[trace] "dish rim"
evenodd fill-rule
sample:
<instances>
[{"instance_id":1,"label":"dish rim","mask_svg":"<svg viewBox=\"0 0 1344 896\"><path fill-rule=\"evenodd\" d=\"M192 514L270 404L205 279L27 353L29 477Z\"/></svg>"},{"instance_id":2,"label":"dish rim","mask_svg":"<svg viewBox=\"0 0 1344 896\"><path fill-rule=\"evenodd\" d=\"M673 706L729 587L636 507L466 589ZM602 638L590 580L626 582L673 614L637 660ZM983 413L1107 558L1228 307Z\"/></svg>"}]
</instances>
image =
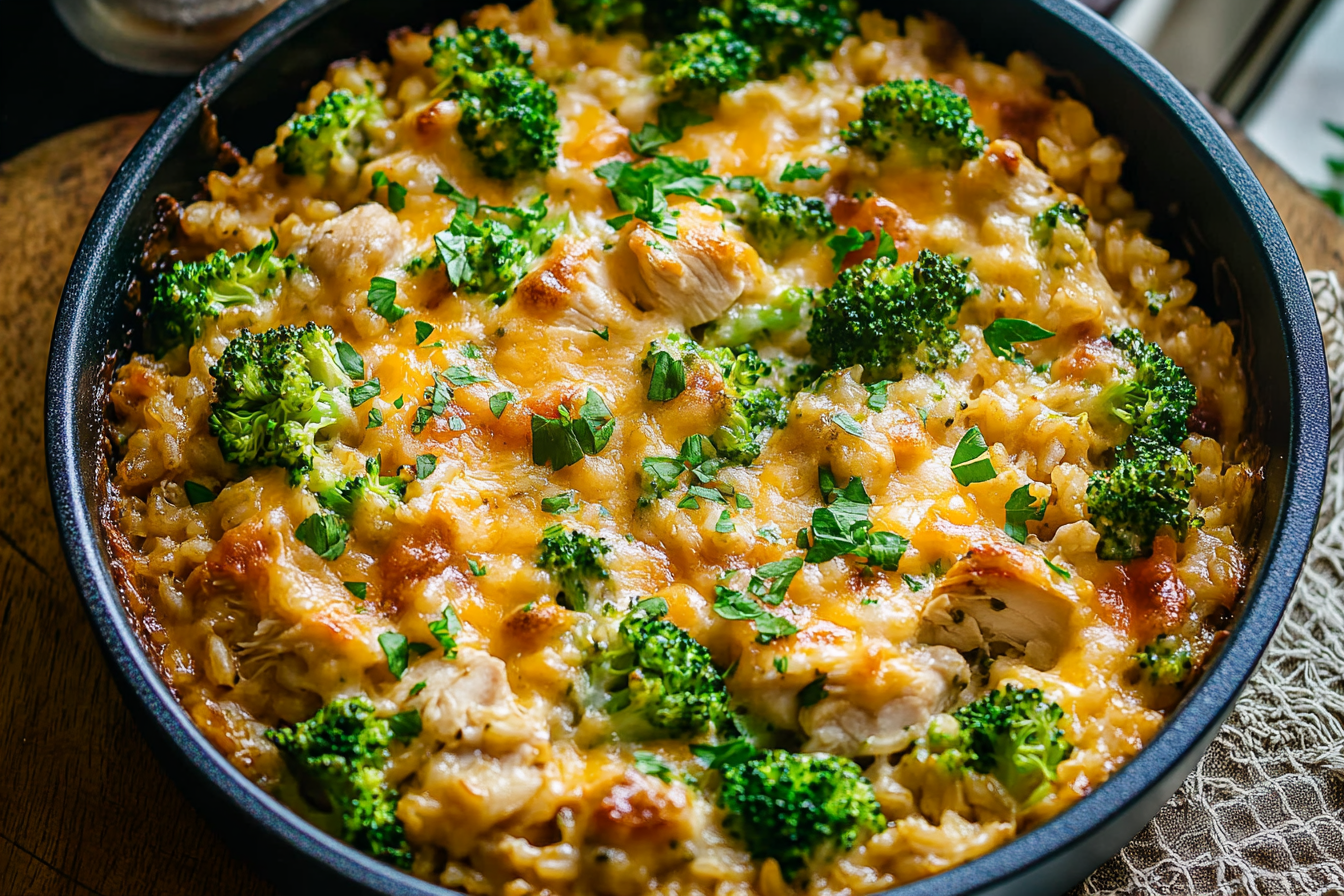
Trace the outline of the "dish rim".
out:
<instances>
[{"instance_id":1,"label":"dish rim","mask_svg":"<svg viewBox=\"0 0 1344 896\"><path fill-rule=\"evenodd\" d=\"M1067 0L1025 0L1057 18L1095 51L1107 54L1141 81L1150 101L1185 131L1259 245L1263 270L1276 296L1290 379L1289 432L1281 509L1269 536L1258 583L1248 583L1239 612L1218 657L1152 741L1092 793L1045 824L980 857L933 876L897 887L902 896L989 892L1018 878L1047 858L1078 845L1132 806L1212 737L1254 669L1285 611L1311 540L1323 490L1329 431L1329 397L1319 325L1302 269L1283 224L1248 165L1207 111L1162 67L1099 16ZM291 36L351 0L289 0L243 35L234 47L204 69L162 112L124 161L94 212L72 263L54 326L46 389L45 430L49 484L62 545L76 586L121 690L151 740L169 744L194 784L211 789L269 836L354 883L386 894L425 896L454 892L389 866L314 828L248 780L199 731L176 700L140 644L102 549L101 521L85 500L99 485L83 479L78 452L79 372L88 366L78 349L94 307L120 297L97 295L90 274L103 267L134 208L162 162L189 132L201 107L227 89L265 55L280 50Z\"/></svg>"}]
</instances>

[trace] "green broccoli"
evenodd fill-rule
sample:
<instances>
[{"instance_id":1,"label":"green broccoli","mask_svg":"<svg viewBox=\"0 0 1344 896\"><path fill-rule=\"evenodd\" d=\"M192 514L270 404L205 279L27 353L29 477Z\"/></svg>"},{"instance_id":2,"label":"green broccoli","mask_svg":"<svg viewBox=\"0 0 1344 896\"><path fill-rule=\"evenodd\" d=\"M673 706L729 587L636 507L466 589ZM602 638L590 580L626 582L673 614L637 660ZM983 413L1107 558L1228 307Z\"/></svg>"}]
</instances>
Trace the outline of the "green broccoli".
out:
<instances>
[{"instance_id":1,"label":"green broccoli","mask_svg":"<svg viewBox=\"0 0 1344 896\"><path fill-rule=\"evenodd\" d=\"M879 832L887 825L870 783L852 759L822 754L795 754L780 749L757 754L744 762L723 767L719 804L728 811L727 825L757 859L775 858L786 878L795 879L812 859L853 849L862 834Z\"/></svg>"},{"instance_id":2,"label":"green broccoli","mask_svg":"<svg viewBox=\"0 0 1344 896\"><path fill-rule=\"evenodd\" d=\"M1163 526L1171 526L1179 542L1184 540L1190 526L1199 524L1189 505L1196 468L1180 446L1188 434L1188 418L1196 403L1197 391L1181 369L1156 345L1145 341L1137 331L1125 328L1109 338L1135 370L1103 394L1110 412L1131 427L1130 435L1117 448L1114 468L1096 471L1090 476L1086 495L1091 522L1101 535L1097 550L1100 559L1125 561L1150 554L1153 538Z\"/></svg>"},{"instance_id":3,"label":"green broccoli","mask_svg":"<svg viewBox=\"0 0 1344 896\"><path fill-rule=\"evenodd\" d=\"M1133 428L1128 442L1143 442L1179 446L1188 435L1188 422L1197 400L1197 390L1182 369L1164 353L1158 345L1147 342L1136 329L1122 329L1108 339L1134 368L1134 372L1106 392L1104 397L1108 407L1115 416Z\"/></svg>"},{"instance_id":4,"label":"green broccoli","mask_svg":"<svg viewBox=\"0 0 1344 896\"><path fill-rule=\"evenodd\" d=\"M539 545L541 552L536 566L551 573L560 587L556 602L563 607L580 612L588 610L590 601L610 576L603 558L611 549L602 539L577 530L567 530L557 522L543 529L543 538Z\"/></svg>"},{"instance_id":5,"label":"green broccoli","mask_svg":"<svg viewBox=\"0 0 1344 896\"><path fill-rule=\"evenodd\" d=\"M967 274L965 264L923 249L915 261L897 266L887 256L867 260L841 273L834 285L823 291L815 307L808 337L815 359L830 370L863 364L866 380L897 379L908 366L925 372L946 367L954 361L961 342L955 323L962 303L978 291Z\"/></svg>"},{"instance_id":6,"label":"green broccoli","mask_svg":"<svg viewBox=\"0 0 1344 896\"><path fill-rule=\"evenodd\" d=\"M591 33L601 36L617 33L622 30L637 28L644 13L644 4L639 0L557 0L554 4L558 20L577 33Z\"/></svg>"},{"instance_id":7,"label":"green broccoli","mask_svg":"<svg viewBox=\"0 0 1344 896\"><path fill-rule=\"evenodd\" d=\"M854 18L858 8L854 0L732 0L728 0L723 6L731 18L735 31L757 47L761 58L755 77L767 80L776 78L789 70L802 68L816 61L830 58L842 41L854 31Z\"/></svg>"},{"instance_id":8,"label":"green broccoli","mask_svg":"<svg viewBox=\"0 0 1344 896\"><path fill-rule=\"evenodd\" d=\"M760 60L757 50L727 27L726 17L716 11L706 9L705 24L720 26L680 35L658 46L650 55L649 69L655 74L655 88L665 99L678 99L695 106L704 107L717 103L720 94L738 89L751 80Z\"/></svg>"},{"instance_id":9,"label":"green broccoli","mask_svg":"<svg viewBox=\"0 0 1344 896\"><path fill-rule=\"evenodd\" d=\"M519 68L530 71L532 63L532 53L518 46L503 29L497 28L487 30L469 26L455 36L436 36L430 41L431 57L426 64L440 80L434 92L445 93L452 89L470 86L473 77L499 68Z\"/></svg>"},{"instance_id":10,"label":"green broccoli","mask_svg":"<svg viewBox=\"0 0 1344 896\"><path fill-rule=\"evenodd\" d=\"M726 395L734 400L728 418L710 435L710 440L721 458L731 463L750 465L762 451L764 439L770 430L782 428L787 421L788 414L785 400L775 389L757 385L758 381L769 374L771 366L747 345L734 349L715 349L707 351L719 365L723 376Z\"/></svg>"},{"instance_id":11,"label":"green broccoli","mask_svg":"<svg viewBox=\"0 0 1344 896\"><path fill-rule=\"evenodd\" d=\"M396 505L404 500L409 477L400 475L390 476L381 475L379 458L373 457L366 460L366 473L342 479L329 487L317 491L317 497L323 507L338 514L347 520L353 521L356 514L365 507L383 515L390 515Z\"/></svg>"},{"instance_id":12,"label":"green broccoli","mask_svg":"<svg viewBox=\"0 0 1344 896\"><path fill-rule=\"evenodd\" d=\"M662 617L668 607L662 598L648 598L640 603L620 621L617 636L586 663L589 680L597 696L595 704L609 715L614 736L621 741L639 741L671 737L686 738L708 732L735 733L723 678L709 651L676 625Z\"/></svg>"},{"instance_id":13,"label":"green broccoli","mask_svg":"<svg viewBox=\"0 0 1344 896\"><path fill-rule=\"evenodd\" d=\"M374 717L375 707L366 699L359 697L334 699L311 718L292 727L266 730L265 735L282 753L289 768L299 780L307 805L295 807L308 810L335 828L346 842L403 868L409 868L413 857L401 823L396 817L398 793L385 779L393 731L388 719ZM306 793L311 792L314 800L306 800Z\"/></svg>"},{"instance_id":14,"label":"green broccoli","mask_svg":"<svg viewBox=\"0 0 1344 896\"><path fill-rule=\"evenodd\" d=\"M1177 686L1183 684L1190 676L1193 670L1193 661L1190 646L1183 638L1167 633L1160 633L1152 643L1143 647L1133 657L1139 668L1145 672L1152 685Z\"/></svg>"},{"instance_id":15,"label":"green broccoli","mask_svg":"<svg viewBox=\"0 0 1344 896\"><path fill-rule=\"evenodd\" d=\"M820 198L807 198L791 193L771 191L758 180L754 180L749 199L745 200L742 218L744 226L766 256L777 257L793 244L802 241L817 243L831 235L836 229L830 210Z\"/></svg>"},{"instance_id":16,"label":"green broccoli","mask_svg":"<svg viewBox=\"0 0 1344 896\"><path fill-rule=\"evenodd\" d=\"M278 149L278 157L286 174L325 176L335 160L349 159L354 165L362 162L368 139L363 126L368 119L382 117L382 104L372 90L356 95L345 89L336 89L319 101L313 112L296 118L289 123L289 133Z\"/></svg>"},{"instance_id":17,"label":"green broccoli","mask_svg":"<svg viewBox=\"0 0 1344 896\"><path fill-rule=\"evenodd\" d=\"M273 231L270 239L249 251L230 256L222 249L200 262L175 262L171 269L158 273L146 312L145 343L159 358L178 345L192 345L200 337L206 317L217 317L225 308L257 302L270 295L286 277L299 267L292 255L280 259L274 253L279 241Z\"/></svg>"},{"instance_id":18,"label":"green broccoli","mask_svg":"<svg viewBox=\"0 0 1344 896\"><path fill-rule=\"evenodd\" d=\"M426 63L441 80L434 91L457 101L461 109L458 131L465 145L475 154L487 176L509 179L519 173L547 170L554 166L558 151L557 136L559 127L557 98L550 87L531 73L531 53L523 50L501 29L486 30L469 27L453 38L439 37L431 41L431 57Z\"/></svg>"},{"instance_id":19,"label":"green broccoli","mask_svg":"<svg viewBox=\"0 0 1344 896\"><path fill-rule=\"evenodd\" d=\"M801 323L803 316L813 297L811 290L799 287L791 287L778 293L763 303L736 302L721 317L707 324L702 337L703 344L708 347L736 347L764 337L794 329Z\"/></svg>"},{"instance_id":20,"label":"green broccoli","mask_svg":"<svg viewBox=\"0 0 1344 896\"><path fill-rule=\"evenodd\" d=\"M1171 526L1177 541L1184 541L1190 527L1198 524L1189 506L1196 469L1188 455L1177 447L1141 443L1128 454L1119 458L1112 469L1095 471L1089 479L1086 495L1090 520L1101 536L1096 550L1099 559L1125 561L1151 553L1153 539L1163 526Z\"/></svg>"},{"instance_id":21,"label":"green broccoli","mask_svg":"<svg viewBox=\"0 0 1344 896\"><path fill-rule=\"evenodd\" d=\"M980 156L986 144L984 133L973 121L971 108L966 99L951 88L932 80L895 80L871 89L864 95L862 116L842 132L845 143L865 150L880 161L895 149L899 149L905 158L916 164L955 168Z\"/></svg>"},{"instance_id":22,"label":"green broccoli","mask_svg":"<svg viewBox=\"0 0 1344 896\"><path fill-rule=\"evenodd\" d=\"M283 326L254 335L245 329L229 344L211 373L215 380L215 399L209 421L210 432L217 437L224 460L246 467L281 466L288 470L293 484L312 467L316 454L316 439L323 429L337 422L350 407L345 392L352 384L337 357L333 330L311 323L303 327Z\"/></svg>"},{"instance_id":23,"label":"green broccoli","mask_svg":"<svg viewBox=\"0 0 1344 896\"><path fill-rule=\"evenodd\" d=\"M1060 223L1082 229L1086 228L1089 218L1087 209L1074 203L1058 202L1033 217L1031 227L1032 236L1038 246L1043 248L1049 246Z\"/></svg>"},{"instance_id":24,"label":"green broccoli","mask_svg":"<svg viewBox=\"0 0 1344 896\"><path fill-rule=\"evenodd\" d=\"M1039 689L1022 689L1008 683L1002 691L994 690L954 713L959 728L954 732L931 726L928 736L930 748L940 753L938 761L943 768L954 773L967 768L983 774L993 774L1022 807L1033 805L1049 793L1060 763L1071 755L1073 748L1058 725L1064 713L1057 703L1047 701Z\"/></svg>"},{"instance_id":25,"label":"green broccoli","mask_svg":"<svg viewBox=\"0 0 1344 896\"><path fill-rule=\"evenodd\" d=\"M459 205L446 229L433 236L438 258L433 266L442 263L449 280L460 293L497 294L508 290L524 275L536 259L548 250L554 238L556 228L544 225L547 196L541 196L530 206L521 209L480 206L476 211L486 210L491 214L478 220ZM517 223L507 223L505 218L511 218Z\"/></svg>"}]
</instances>

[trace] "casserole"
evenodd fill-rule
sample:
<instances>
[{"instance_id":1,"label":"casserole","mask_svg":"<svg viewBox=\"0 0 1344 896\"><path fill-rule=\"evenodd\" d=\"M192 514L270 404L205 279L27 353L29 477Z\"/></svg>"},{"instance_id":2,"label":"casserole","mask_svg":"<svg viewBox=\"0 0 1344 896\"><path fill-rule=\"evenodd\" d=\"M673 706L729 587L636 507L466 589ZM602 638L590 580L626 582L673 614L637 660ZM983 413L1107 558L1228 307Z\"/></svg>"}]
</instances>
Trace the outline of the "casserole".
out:
<instances>
[{"instance_id":1,"label":"casserole","mask_svg":"<svg viewBox=\"0 0 1344 896\"><path fill-rule=\"evenodd\" d=\"M1254 270L1247 270L1246 266L1256 253L1240 251L1236 245L1237 237L1246 238L1248 230L1228 227L1228 222L1236 216L1215 215L1211 218L1199 207L1193 205L1171 218L1177 224L1189 224L1194 232L1202 234L1206 245L1218 247L1221 256L1209 262L1209 275L1203 279L1205 293L1212 293L1212 301L1208 309L1216 316L1221 315L1231 319L1240 319L1248 332L1255 333L1254 350L1250 355L1251 377L1264 389L1271 388L1270 383L1281 388L1286 382L1290 387L1306 382L1311 377L1303 375L1303 371L1296 371L1301 377L1295 381L1291 375L1294 371L1289 367L1288 378L1278 374L1274 367L1275 362L1283 363L1308 351L1293 338L1296 334L1292 326L1282 327L1285 338L1284 351L1278 351L1277 346L1266 349L1260 335L1268 330L1256 324L1256 294L1275 296L1274 282L1266 279L1265 274L1273 268L1272 257L1261 266L1258 279ZM1281 524L1292 517L1292 512L1302 509L1300 501L1288 501L1285 509L1282 500L1286 492L1279 492L1281 481L1284 489L1300 480L1301 471L1283 463L1292 456L1292 449L1302 447L1293 443L1293 438L1309 431L1306 427L1295 427L1291 424L1307 422L1320 422L1319 416L1313 415L1312 408L1324 407L1324 402L1302 402L1304 394L1290 391L1287 401L1261 396L1261 409L1264 415L1262 437L1270 455L1267 495L1263 518L1266 524L1272 520ZM1188 718L1200 695L1208 691L1210 684L1219 677L1220 670L1228 669L1229 657L1238 655L1238 648L1243 649L1243 660L1250 655L1246 650L1246 644L1257 655L1270 633L1270 626L1258 629L1249 621L1255 617L1255 611L1264 607L1266 582L1277 581L1267 577L1275 561L1282 557L1282 546L1275 551L1265 539L1266 533L1262 525L1261 543L1254 546L1260 551L1256 569L1252 571L1250 593L1254 596L1248 602L1223 651L1213 663L1205 678L1191 696L1185 707L1173 719L1168 730L1178 727L1181 721ZM1198 183L1197 170L1182 171L1179 155L1174 159L1170 154L1168 145L1166 154L1160 157L1146 156L1141 150L1133 153L1139 172L1134 181L1147 205L1160 205L1152 198L1153 184L1168 185L1174 171L1180 171L1177 182L1184 181L1185 191L1191 190L1191 183ZM219 94L219 109L226 109L235 98L237 103L234 107L239 115L240 129L243 133L251 123L265 121L269 113L261 110L265 103L249 103L250 97L244 85L255 82L256 72L267 70L263 60L259 68L255 69L234 88ZM159 181L140 197L140 208L145 209L146 198L162 189L180 195L189 191L171 181L172 174L183 169L178 166L190 163L180 155L166 158L166 164L158 169ZM1018 45L1034 49L1051 63L1058 65L1058 53L1051 53L1061 45L1061 37L1039 30L1033 32L1034 40L1019 40ZM1302 310L1301 301L1294 304L1291 300L1295 291L1299 300L1306 290L1298 271L1295 284L1291 282L1291 264L1290 271L1277 282L1277 296L1288 301L1281 306L1284 316L1293 309ZM1105 90L1098 90L1099 95L1087 95L1083 89L1078 91L1095 106L1104 110L1117 109L1122 119L1132 108L1124 96L1105 96ZM1145 799L1130 801L1129 811L1116 814L1109 821L1110 825L1120 824L1122 819L1134 820L1133 806L1143 804L1145 800L1160 799L1162 795L1150 789L1145 794ZM291 65L304 58L304 53L291 46L275 56L277 66ZM964 22L955 23L965 26L970 45L977 47L994 47L975 33L974 18ZM119 235L122 246L132 246L143 236L144 230L128 226ZM1107 113L1103 111L1103 123L1107 129L1125 135L1135 131L1123 121L1111 121L1107 119ZM69 480L59 475L53 475L52 480L57 492L57 504L62 507L67 494L60 490L69 484ZM1194 123L1203 126L1203 135L1217 147L1221 137L1210 130L1211 124L1206 118ZM1291 411L1298 411L1303 415L1302 419L1290 418L1288 427L1279 426L1275 418L1283 416L1285 407ZM61 336L64 326L68 326L70 308L68 303L63 307L61 320L57 329L57 345L61 346ZM79 283L80 266L77 262L72 282L74 293L87 288L89 282ZM1234 292L1240 301L1241 309L1220 307L1221 303ZM1085 871L1086 867L1075 863L1070 871L1058 872L1060 882L1066 882L1071 873L1074 877L1080 869ZM1043 833L1060 828L1058 822L1046 825L1019 844L1033 837L1040 841ZM1286 434L1288 438L1286 456L1276 450L1275 439ZM1152 121L1138 123L1156 132L1161 131L1162 117L1158 116ZM1195 257L1197 272L1201 264L1200 257L1202 246L1195 244L1187 246ZM1140 756L1140 762L1161 745L1168 734L1164 733L1152 746ZM944 886L959 886L954 879L955 871L934 880L944 881ZM1198 732L1201 737L1210 737L1215 729L1212 724L1205 724ZM57 354L53 356L53 378L59 378L61 363ZM1238 687L1244 679L1244 673L1234 681L1223 672L1224 683ZM334 45L325 47L318 52L329 55L345 52L345 48L335 49ZM1075 71L1086 66L1082 59L1075 65L1071 59L1065 66ZM59 426L55 437L50 440L54 450L59 448L61 432ZM1109 794L1116 789L1111 783L1099 790L1098 795ZM356 12L347 6L337 18L355 16ZM1190 758L1188 743L1185 748L1177 747L1178 754L1184 758ZM1280 252L1286 246L1280 227L1277 233ZM1268 234L1264 240L1266 249L1274 245L1273 234ZM402 9L403 21L413 21L413 13ZM1089 837L1101 836L1103 826L1089 831ZM1041 14L1047 11L1040 7L1029 7L1026 11ZM1180 231L1173 229L1167 239L1173 241L1180 236ZM1272 228L1275 224L1272 217L1267 221L1254 222ZM225 132L229 132L228 115L222 111ZM229 71L226 64L206 75ZM152 640L151 633L141 632L147 644ZM1305 543L1297 545L1297 564ZM1097 801L1094 797L1086 800L1079 809ZM1008 847L986 860L1011 851L1012 847ZM1189 98L1178 95L1174 99L1180 99L1188 106ZM1282 606L1282 598L1277 608L1273 610L1275 619ZM1066 855L1057 851L1053 857L1057 861ZM81 259L90 248L88 241L81 253ZM1127 768L1114 781L1122 780L1128 772ZM1168 778L1175 773L1173 768L1167 768ZM117 183L127 177L125 168ZM1317 360L1319 360L1319 342L1315 345ZM1201 196L1202 201L1211 201L1212 196ZM1267 315L1269 309L1260 307L1260 312ZM1319 493L1319 470L1315 492ZM87 458L91 455L86 449L81 456ZM1281 597L1286 598L1287 590L1286 583ZM1213 718L1204 718L1204 723L1213 723ZM1059 820L1074 817L1074 811ZM245 48L241 56L246 63L247 57ZM367 33L368 27L357 29L361 33ZM1187 108L1194 118L1199 118L1192 109ZM58 399L52 406L57 409L61 404ZM970 868L982 865L978 862L965 867ZM204 93L213 94L213 89L203 89ZM136 159L134 155L129 165L134 166ZM994 869L986 869L985 873L994 874ZM1085 75L1079 83L1088 83ZM1194 150L1194 146L1187 142L1187 148ZM1228 704L1224 703L1220 710L1225 711ZM311 36L314 32L308 31L304 37ZM108 208L105 203L100 215ZM94 390L89 389L85 394L93 394ZM172 708L160 707L171 713ZM1263 206L1263 194L1258 197ZM98 230L96 217L94 231ZM1262 585L1256 590L1256 581ZM329 23L334 19L328 18L324 22ZM1198 726L1200 716L1195 717ZM1227 151L1224 140L1222 148ZM1252 188L1251 194L1259 192ZM1159 138L1158 143L1167 143ZM953 878L951 884L945 881Z\"/></svg>"}]
</instances>

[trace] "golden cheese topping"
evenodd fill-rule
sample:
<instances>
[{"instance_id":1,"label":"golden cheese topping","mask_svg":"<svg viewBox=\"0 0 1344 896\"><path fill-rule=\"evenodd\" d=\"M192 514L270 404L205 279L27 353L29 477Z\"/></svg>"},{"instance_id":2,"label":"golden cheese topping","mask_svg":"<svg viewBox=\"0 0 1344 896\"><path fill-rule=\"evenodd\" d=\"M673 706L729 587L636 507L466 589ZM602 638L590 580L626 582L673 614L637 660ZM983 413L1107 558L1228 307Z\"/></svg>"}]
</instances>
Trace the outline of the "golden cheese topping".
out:
<instances>
[{"instance_id":1,"label":"golden cheese topping","mask_svg":"<svg viewBox=\"0 0 1344 896\"><path fill-rule=\"evenodd\" d=\"M475 893L849 893L878 891L978 857L1079 801L1144 747L1182 691L1143 652L1176 646L1197 670L1244 584L1244 528L1260 471L1241 449L1247 393L1231 330L1196 307L1186 265L1144 234L1148 218L1121 184L1122 143L1098 133L1085 105L1047 89L1045 67L1024 53L997 65L971 54L943 21L864 13L830 59L725 93L646 162L631 146L662 100L642 34L576 35L540 0L518 11L486 6L471 24L505 31L555 96L559 151L548 169L495 178L465 133L468 99L444 88L427 33L393 32L386 61L337 61L296 114L311 114L333 90L367 101L351 138L315 168L293 158L300 118L231 174L216 170L172 224L170 262L257 251L280 270L199 316L199 331L125 363L110 392L119 443L113 498L136 588L127 596L184 707L237 768L311 818L331 820L286 730L358 697L395 732L375 759L389 811L381 833L406 849L383 853L418 876ZM1176 363L1193 386L1193 410L1171 453L1188 457L1189 530L1165 526L1129 560L1108 559L1088 489L1137 440L1136 410L1121 397L1137 366L1116 334L1132 329ZM946 360L881 371L817 366L808 338L844 269L914 270L922 258L945 264L965 285ZM264 441L273 411L217 420L230 342L313 323L346 345L317 409L290 380L281 391L312 449L308 461L234 463L238 443ZM843 140L874 86L933 78L968 98L984 148L962 165L924 163ZM763 839L736 787L782 753L831 755L865 821L828 840L803 809L770 807L780 829ZM965 735L988 699L1032 688L1060 714L1030 741L1055 756L1046 773L1008 769ZM747 224L755 186L818 200L848 243L817 234L779 246ZM645 197L661 214L617 196L616 174L694 161L713 182ZM471 267L491 231L525 245L515 284L501 254ZM658 717L659 688L692 687L717 697ZM740 417L759 388L779 397L744 448ZM879 337L857 330L832 357L862 357ZM368 827L328 827L369 849ZM797 861L785 838L821 844Z\"/></svg>"}]
</instances>

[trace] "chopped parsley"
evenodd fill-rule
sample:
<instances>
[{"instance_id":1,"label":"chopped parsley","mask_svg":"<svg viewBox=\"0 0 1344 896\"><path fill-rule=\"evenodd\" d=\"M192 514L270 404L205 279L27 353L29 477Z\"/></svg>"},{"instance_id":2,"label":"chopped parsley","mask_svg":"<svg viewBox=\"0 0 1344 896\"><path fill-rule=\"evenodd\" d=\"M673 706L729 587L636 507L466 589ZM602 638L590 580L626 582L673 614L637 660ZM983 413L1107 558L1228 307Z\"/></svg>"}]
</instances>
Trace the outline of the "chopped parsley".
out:
<instances>
[{"instance_id":1,"label":"chopped parsley","mask_svg":"<svg viewBox=\"0 0 1344 896\"><path fill-rule=\"evenodd\" d=\"M361 385L350 389L349 394L352 407L358 407L371 399L380 395L381 391L380 381L376 378L369 380Z\"/></svg>"},{"instance_id":2,"label":"chopped parsley","mask_svg":"<svg viewBox=\"0 0 1344 896\"><path fill-rule=\"evenodd\" d=\"M1056 334L1029 321L1011 318L1001 318L994 321L983 330L983 337L987 345L995 356L1006 360L1021 361L1025 358L1015 347L1016 343L1034 342L1052 337Z\"/></svg>"},{"instance_id":3,"label":"chopped parsley","mask_svg":"<svg viewBox=\"0 0 1344 896\"><path fill-rule=\"evenodd\" d=\"M630 134L629 140L632 150L641 155L650 155L658 148L666 144L675 142L681 139L685 128L712 121L711 117L675 101L662 104L657 111L657 124L645 123L638 132Z\"/></svg>"},{"instance_id":4,"label":"chopped parsley","mask_svg":"<svg viewBox=\"0 0 1344 896\"><path fill-rule=\"evenodd\" d=\"M216 497L213 491L207 487L193 481L188 480L183 483L184 492L191 506L195 506L206 503L212 502Z\"/></svg>"},{"instance_id":5,"label":"chopped parsley","mask_svg":"<svg viewBox=\"0 0 1344 896\"><path fill-rule=\"evenodd\" d=\"M439 620L431 621L428 625L429 630L442 648L444 657L450 659L457 659L457 645L455 637L461 630L461 623L456 613L450 605L445 605Z\"/></svg>"},{"instance_id":6,"label":"chopped parsley","mask_svg":"<svg viewBox=\"0 0 1344 896\"><path fill-rule=\"evenodd\" d=\"M344 553L350 532L349 526L343 518L333 513L319 512L311 515L301 522L295 531L296 538L312 550L321 558L327 560L335 560Z\"/></svg>"},{"instance_id":7,"label":"chopped parsley","mask_svg":"<svg viewBox=\"0 0 1344 896\"><path fill-rule=\"evenodd\" d=\"M829 166L817 166L809 165L800 161L789 162L778 179L786 183L801 180L817 180L825 176L829 171Z\"/></svg>"},{"instance_id":8,"label":"chopped parsley","mask_svg":"<svg viewBox=\"0 0 1344 896\"><path fill-rule=\"evenodd\" d=\"M553 470L557 471L578 462L586 455L596 455L605 448L614 431L615 419L602 397L589 387L584 404L576 416L567 407L559 406L557 418L549 418L534 413L531 419L533 462L539 465L550 463Z\"/></svg>"},{"instance_id":9,"label":"chopped parsley","mask_svg":"<svg viewBox=\"0 0 1344 896\"><path fill-rule=\"evenodd\" d=\"M406 636L397 632L384 632L378 636L378 642L387 660L388 669L394 678L400 680L404 674L409 664L409 643Z\"/></svg>"},{"instance_id":10,"label":"chopped parsley","mask_svg":"<svg viewBox=\"0 0 1344 896\"><path fill-rule=\"evenodd\" d=\"M397 285L396 281L380 276L372 278L367 296L368 304L371 309L390 323L394 323L399 320L408 312L396 304L397 292Z\"/></svg>"},{"instance_id":11,"label":"chopped parsley","mask_svg":"<svg viewBox=\"0 0 1344 896\"><path fill-rule=\"evenodd\" d=\"M963 435L955 449L951 466L952 471L958 483L964 487L976 483L994 479L997 474L993 466L985 440L978 426L973 426Z\"/></svg>"}]
</instances>

